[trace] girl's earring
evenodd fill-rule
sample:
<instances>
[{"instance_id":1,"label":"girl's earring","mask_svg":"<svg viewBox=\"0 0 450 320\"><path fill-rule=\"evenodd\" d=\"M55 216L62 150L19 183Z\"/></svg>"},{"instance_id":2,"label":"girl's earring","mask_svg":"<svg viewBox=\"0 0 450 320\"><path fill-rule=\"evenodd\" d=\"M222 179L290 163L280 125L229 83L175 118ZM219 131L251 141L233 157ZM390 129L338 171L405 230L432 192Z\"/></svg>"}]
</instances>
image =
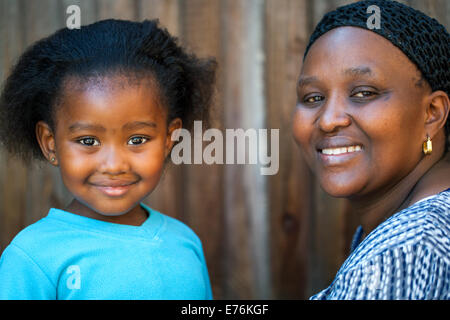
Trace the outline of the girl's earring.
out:
<instances>
[{"instance_id":1,"label":"girl's earring","mask_svg":"<svg viewBox=\"0 0 450 320\"><path fill-rule=\"evenodd\" d=\"M54 163L56 160L55 156L51 156L50 161L52 163Z\"/></svg>"},{"instance_id":2,"label":"girl's earring","mask_svg":"<svg viewBox=\"0 0 450 320\"><path fill-rule=\"evenodd\" d=\"M432 143L431 139L427 134L427 139L424 143L423 141L423 153L426 155L428 155L432 153Z\"/></svg>"}]
</instances>

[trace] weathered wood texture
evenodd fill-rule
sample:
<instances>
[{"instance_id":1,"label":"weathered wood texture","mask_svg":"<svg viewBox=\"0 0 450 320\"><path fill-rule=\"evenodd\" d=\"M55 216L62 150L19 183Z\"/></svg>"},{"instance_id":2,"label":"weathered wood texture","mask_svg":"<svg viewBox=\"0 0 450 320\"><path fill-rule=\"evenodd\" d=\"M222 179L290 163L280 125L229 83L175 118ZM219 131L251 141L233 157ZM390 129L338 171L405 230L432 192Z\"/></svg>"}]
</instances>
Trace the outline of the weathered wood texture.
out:
<instances>
[{"instance_id":1,"label":"weathered wood texture","mask_svg":"<svg viewBox=\"0 0 450 320\"><path fill-rule=\"evenodd\" d=\"M349 241L357 220L347 211L346 202L328 197L318 186L303 160L291 134L291 122L296 100L295 84L301 67L303 53L310 33L325 12L352 1L334 0L51 0L30 1L22 0L0 0L0 80L4 80L20 53L33 42L65 26L67 5L76 4L81 7L81 23L85 25L106 18L138 20L159 18L161 24L178 37L181 43L200 56L215 56L219 63L217 90L212 115L212 126L223 131L227 128L256 128L279 129L279 172L273 176L261 176L257 165L168 165L159 185L145 202L156 209L187 223L202 239L208 265L215 299L290 298L306 298L329 284L348 251ZM21 229L45 216L50 207L64 207L71 198L61 180L57 169L45 164L36 164L28 168L4 152L0 152L0 253ZM401 1L434 16L448 28L450 23L450 0L405 0Z\"/></svg>"}]
</instances>

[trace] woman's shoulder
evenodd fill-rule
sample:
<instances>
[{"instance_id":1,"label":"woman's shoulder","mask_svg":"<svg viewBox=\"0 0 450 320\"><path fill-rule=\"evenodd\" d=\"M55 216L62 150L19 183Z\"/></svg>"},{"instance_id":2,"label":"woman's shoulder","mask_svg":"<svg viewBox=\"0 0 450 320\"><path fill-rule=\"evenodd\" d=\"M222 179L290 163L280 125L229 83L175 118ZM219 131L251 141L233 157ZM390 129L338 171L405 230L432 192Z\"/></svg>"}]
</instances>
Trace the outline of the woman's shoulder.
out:
<instances>
[{"instance_id":1,"label":"woman's shoulder","mask_svg":"<svg viewBox=\"0 0 450 320\"><path fill-rule=\"evenodd\" d=\"M422 200L398 212L389 218L372 231L354 250L345 264L347 268L355 266L366 260L372 260L388 252L408 252L410 255L416 253L424 248L428 248L436 254L443 257L443 259L448 260L446 252L450 251L450 188L440 193Z\"/></svg>"}]
</instances>

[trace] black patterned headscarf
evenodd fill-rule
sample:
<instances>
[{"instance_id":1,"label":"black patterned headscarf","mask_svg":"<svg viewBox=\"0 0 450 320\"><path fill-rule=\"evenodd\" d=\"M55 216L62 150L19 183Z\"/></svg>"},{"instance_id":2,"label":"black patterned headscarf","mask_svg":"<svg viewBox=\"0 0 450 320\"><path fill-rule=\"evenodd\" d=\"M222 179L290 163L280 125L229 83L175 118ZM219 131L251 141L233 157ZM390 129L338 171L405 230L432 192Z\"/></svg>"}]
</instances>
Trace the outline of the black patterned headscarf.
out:
<instances>
[{"instance_id":1,"label":"black patterned headscarf","mask_svg":"<svg viewBox=\"0 0 450 320\"><path fill-rule=\"evenodd\" d=\"M350 26L359 27L374 32L388 40L402 51L419 69L433 91L442 90L450 96L450 36L445 27L436 20L415 9L395 1L385 0L370 0L368 1L361 1L340 7L333 11L326 14L319 23L311 36L304 55L305 58L311 46L320 36L337 27ZM379 10L379 26L374 27L368 24L368 20L373 14L369 6L377 6ZM450 119L447 118L446 129L447 138L450 131Z\"/></svg>"}]
</instances>

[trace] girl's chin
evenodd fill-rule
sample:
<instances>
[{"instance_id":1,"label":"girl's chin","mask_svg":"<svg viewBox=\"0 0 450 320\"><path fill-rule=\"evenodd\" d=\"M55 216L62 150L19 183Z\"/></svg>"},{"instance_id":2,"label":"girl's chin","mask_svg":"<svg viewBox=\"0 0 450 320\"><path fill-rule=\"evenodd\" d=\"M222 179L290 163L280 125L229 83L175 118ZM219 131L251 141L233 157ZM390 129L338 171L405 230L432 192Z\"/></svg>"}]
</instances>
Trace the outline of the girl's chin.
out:
<instances>
[{"instance_id":1,"label":"girl's chin","mask_svg":"<svg viewBox=\"0 0 450 320\"><path fill-rule=\"evenodd\" d=\"M115 201L109 204L104 201L98 203L97 201L87 202L77 200L77 206L71 208L76 212L85 213L84 215L90 216L91 215L95 215L109 217L117 217L122 216L126 214L132 210L137 205L126 203L120 203Z\"/></svg>"}]
</instances>

